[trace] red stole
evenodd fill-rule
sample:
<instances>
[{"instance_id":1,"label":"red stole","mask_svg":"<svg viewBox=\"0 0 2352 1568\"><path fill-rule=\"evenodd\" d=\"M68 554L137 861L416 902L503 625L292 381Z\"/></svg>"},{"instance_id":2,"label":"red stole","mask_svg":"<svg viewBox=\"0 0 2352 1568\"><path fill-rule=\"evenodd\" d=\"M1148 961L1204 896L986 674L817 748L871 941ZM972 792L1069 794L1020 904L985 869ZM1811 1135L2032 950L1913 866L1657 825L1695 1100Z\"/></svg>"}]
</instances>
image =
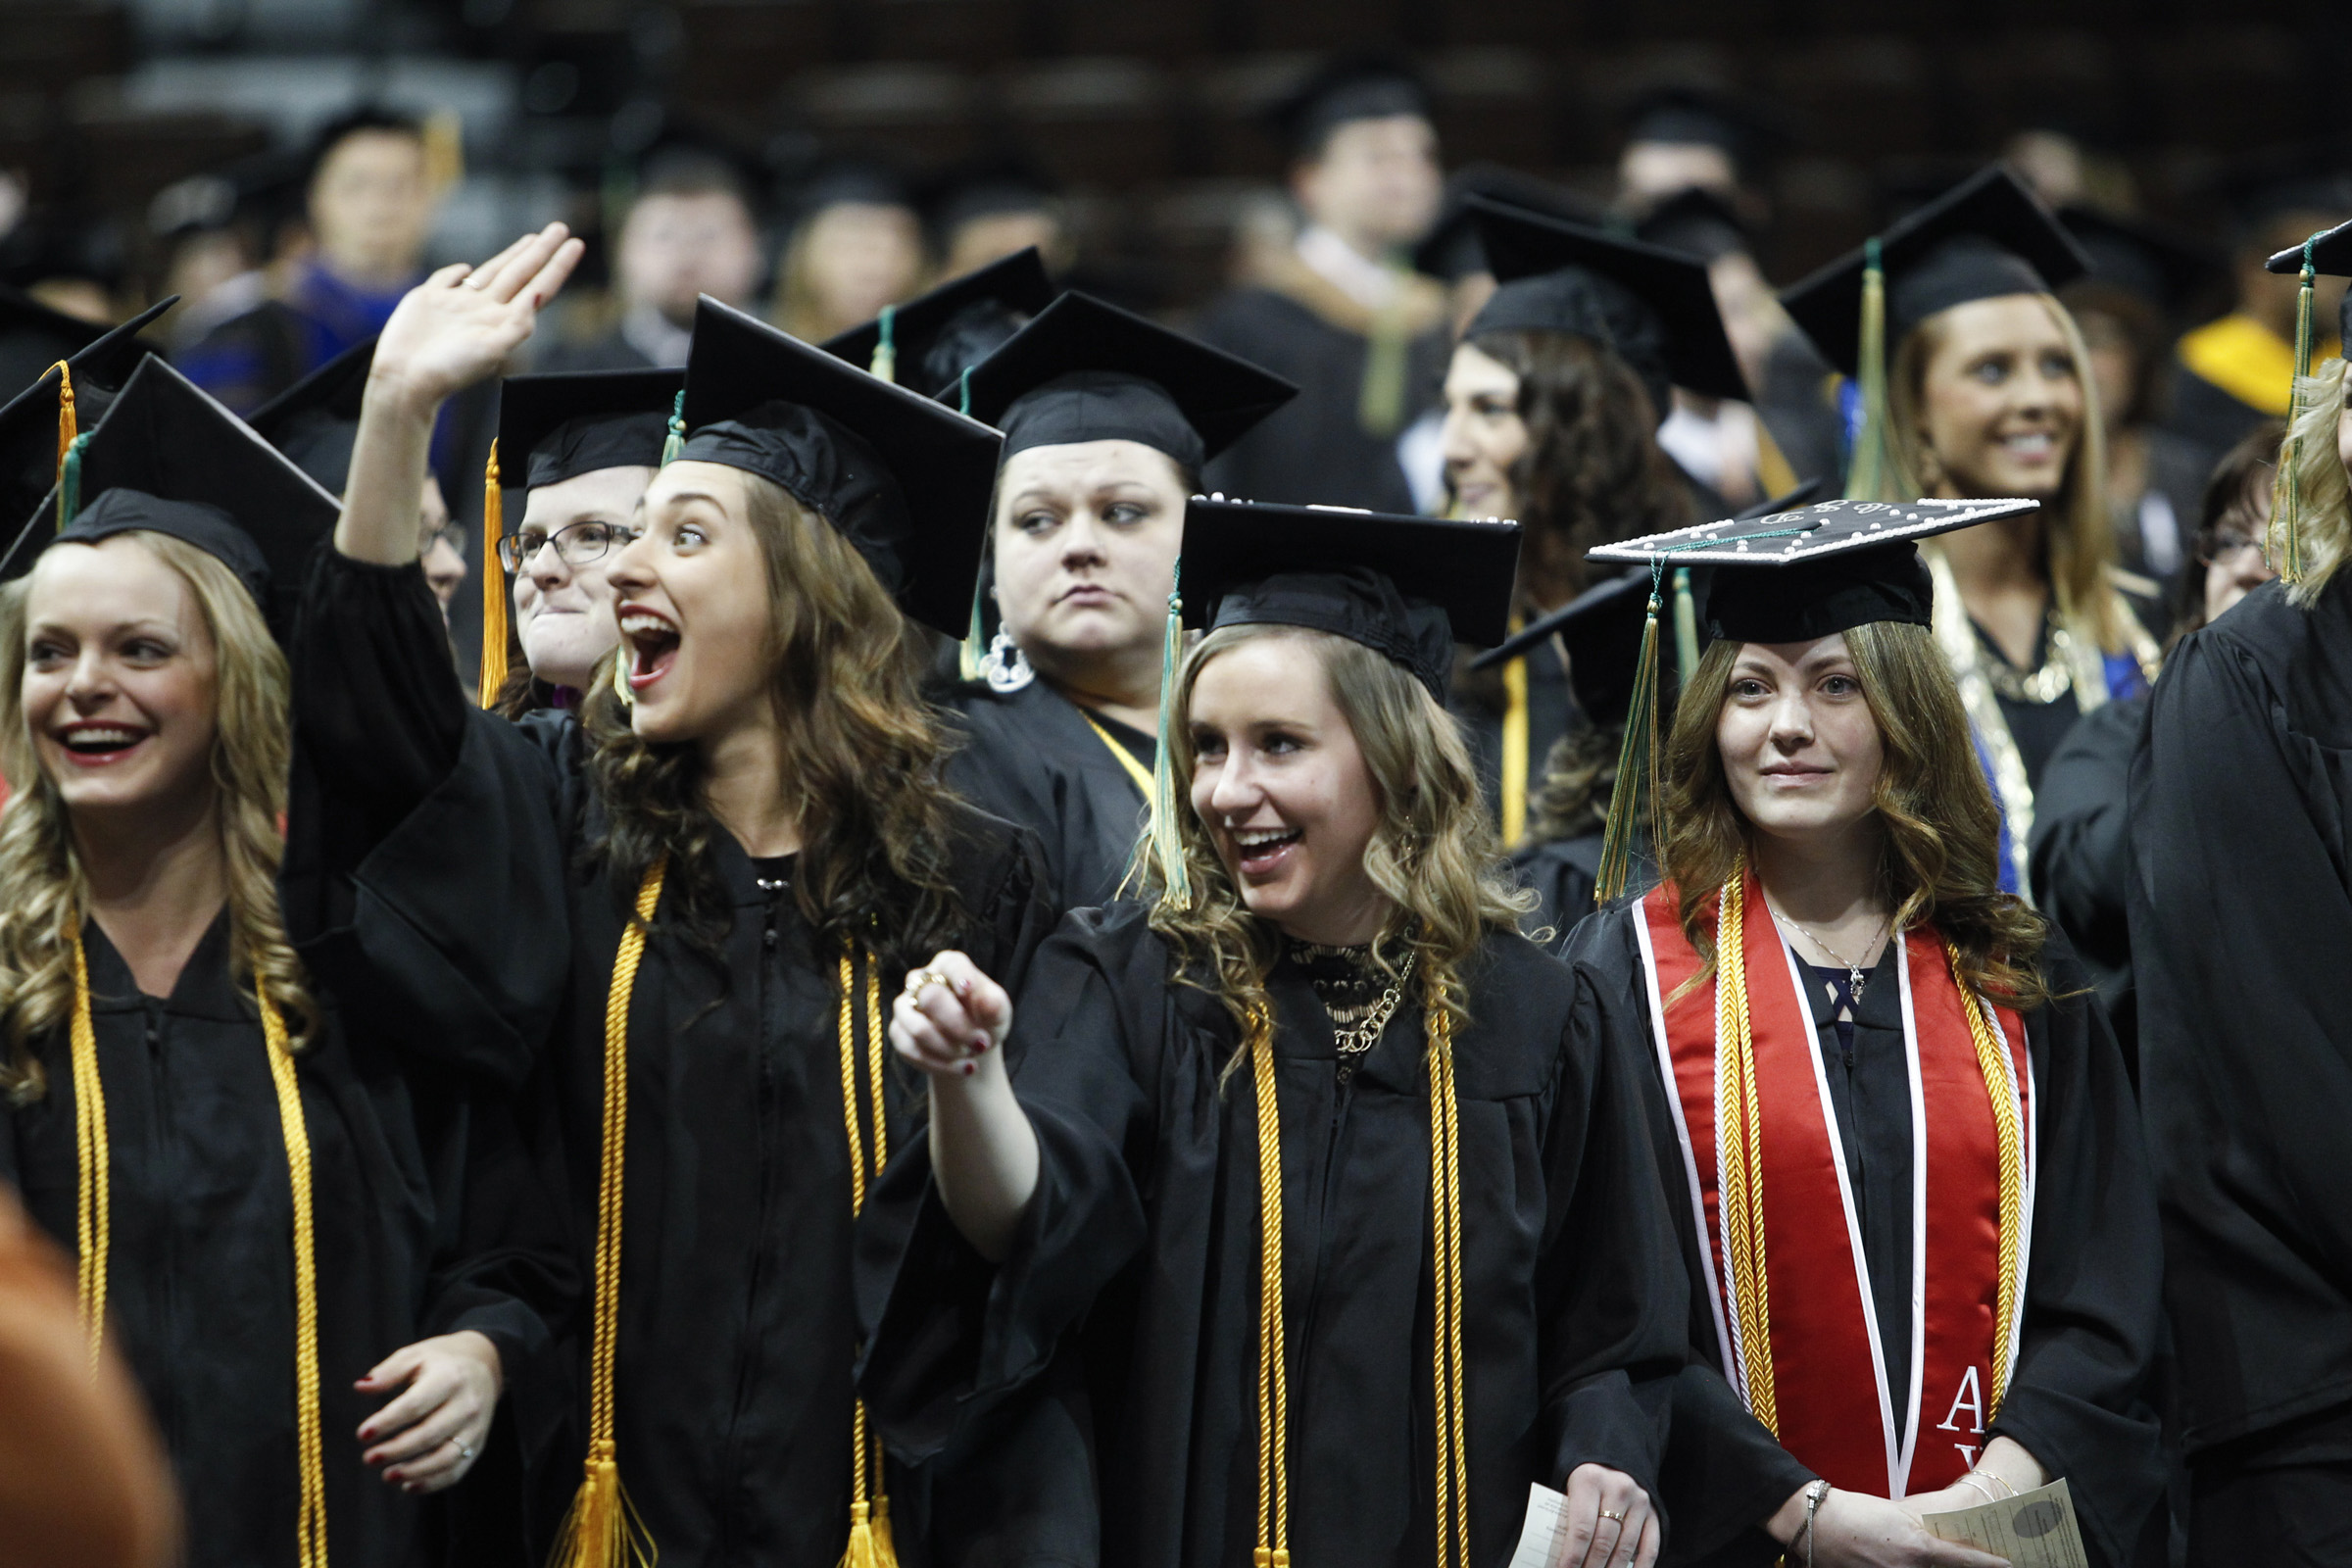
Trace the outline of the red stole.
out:
<instances>
[{"instance_id":1,"label":"red stole","mask_svg":"<svg viewBox=\"0 0 2352 1568\"><path fill-rule=\"evenodd\" d=\"M1870 1283L1811 1010L1761 892L1750 877L1743 887L1742 950L1758 1120L1771 1395L1776 1435L1791 1455L1839 1488L1894 1498L1950 1486L1981 1454L1997 1386L2004 1387L2012 1364L2030 1249L2034 1165L2031 1068L2023 1023L2013 1010L1986 1008L2007 1063L1995 1069L2023 1146L2023 1222L2014 1246L2013 1322L1997 1323L2002 1251L1999 1121L1945 945L1931 927L1905 932L1900 980L1912 1080L1913 1221L1910 1387L1889 1392ZM1695 1220L1710 1244L1703 1253L1728 1380L1755 1406L1754 1346L1744 1345L1721 1198L1728 1152L1740 1162L1739 1106L1719 1106L1723 1056L1737 1042L1719 1037L1716 980L1664 1004L1701 966L1677 918L1674 890L1661 886L1642 901L1638 924L1651 995L1655 1042L1679 1130Z\"/></svg>"}]
</instances>

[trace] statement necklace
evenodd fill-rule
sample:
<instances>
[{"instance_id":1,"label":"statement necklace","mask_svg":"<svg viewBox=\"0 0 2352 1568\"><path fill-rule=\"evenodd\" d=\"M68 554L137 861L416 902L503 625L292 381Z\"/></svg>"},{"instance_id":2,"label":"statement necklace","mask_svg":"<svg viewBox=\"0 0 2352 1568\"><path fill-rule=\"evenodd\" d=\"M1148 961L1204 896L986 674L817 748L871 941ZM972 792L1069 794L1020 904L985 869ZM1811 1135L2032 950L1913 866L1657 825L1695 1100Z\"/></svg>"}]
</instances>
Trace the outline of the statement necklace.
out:
<instances>
[{"instance_id":1,"label":"statement necklace","mask_svg":"<svg viewBox=\"0 0 2352 1568\"><path fill-rule=\"evenodd\" d=\"M2069 694L2073 687L2072 639L2064 625L2052 624L2047 632L2047 654L2041 666L2030 672L2019 671L2005 657L1979 644L1976 662L1996 695L2013 701L2046 706Z\"/></svg>"}]
</instances>

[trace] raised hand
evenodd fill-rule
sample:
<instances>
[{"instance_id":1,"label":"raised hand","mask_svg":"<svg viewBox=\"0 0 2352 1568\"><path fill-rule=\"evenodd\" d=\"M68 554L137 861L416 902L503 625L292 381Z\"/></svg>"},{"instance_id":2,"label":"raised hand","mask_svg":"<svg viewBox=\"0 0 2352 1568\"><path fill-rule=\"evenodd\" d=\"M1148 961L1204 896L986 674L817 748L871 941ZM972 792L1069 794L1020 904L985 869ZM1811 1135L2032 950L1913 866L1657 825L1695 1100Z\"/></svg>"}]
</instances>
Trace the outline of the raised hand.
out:
<instances>
[{"instance_id":1,"label":"raised hand","mask_svg":"<svg viewBox=\"0 0 2352 1568\"><path fill-rule=\"evenodd\" d=\"M538 311L559 291L580 259L584 246L560 222L520 238L477 268L460 264L439 270L404 297L379 335L370 372L370 385L396 389L415 405L429 407L493 373L532 332Z\"/></svg>"}]
</instances>

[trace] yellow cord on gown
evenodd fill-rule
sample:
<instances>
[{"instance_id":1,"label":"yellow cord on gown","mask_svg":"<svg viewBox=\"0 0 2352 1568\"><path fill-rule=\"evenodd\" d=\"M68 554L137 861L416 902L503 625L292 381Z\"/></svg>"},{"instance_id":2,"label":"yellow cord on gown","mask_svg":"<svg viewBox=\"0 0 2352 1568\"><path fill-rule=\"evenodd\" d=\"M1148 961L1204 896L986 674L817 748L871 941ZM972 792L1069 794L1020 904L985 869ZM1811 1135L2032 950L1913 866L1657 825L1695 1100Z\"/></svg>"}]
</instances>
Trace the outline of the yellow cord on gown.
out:
<instances>
[{"instance_id":1,"label":"yellow cord on gown","mask_svg":"<svg viewBox=\"0 0 2352 1568\"><path fill-rule=\"evenodd\" d=\"M643 879L632 917L619 943L608 996L603 1062L602 1131L593 1284L588 1446L583 1482L564 1520L552 1560L558 1568L618 1568L631 1561L651 1567L659 1552L620 1484L616 1463L614 1387L626 1116L627 1020L648 925L660 902L666 860L657 860Z\"/></svg>"},{"instance_id":2,"label":"yellow cord on gown","mask_svg":"<svg viewBox=\"0 0 2352 1568\"><path fill-rule=\"evenodd\" d=\"M1123 746L1118 743L1093 713L1080 707L1079 711L1084 720L1119 763L1142 794L1147 805L1152 799L1154 786L1153 775Z\"/></svg>"},{"instance_id":3,"label":"yellow cord on gown","mask_svg":"<svg viewBox=\"0 0 2352 1568\"><path fill-rule=\"evenodd\" d=\"M843 954L839 959L840 1007L838 1024L845 1128L851 1159L853 1219L861 1212L870 1177L877 1180L888 1158L883 1042L878 960L869 954ZM853 1400L853 1492L850 1532L842 1568L896 1568L895 1544L891 1534L882 1446L872 1439L863 1399ZM859 1122L859 1053L854 1012L862 988L866 1016L865 1051L873 1128L871 1164L866 1162ZM858 969L863 968L863 987L858 984Z\"/></svg>"},{"instance_id":4,"label":"yellow cord on gown","mask_svg":"<svg viewBox=\"0 0 2352 1568\"><path fill-rule=\"evenodd\" d=\"M294 1288L298 1479L297 1568L328 1568L311 1150L296 1066L281 1013L258 982L255 990L281 1123L291 1194ZM102 1348L109 1248L108 1135L84 951L77 935L71 941L74 988L69 1043L76 1097L76 1140L79 1170L77 1220L77 1292L93 1374Z\"/></svg>"},{"instance_id":5,"label":"yellow cord on gown","mask_svg":"<svg viewBox=\"0 0 2352 1568\"><path fill-rule=\"evenodd\" d=\"M1431 1086L1431 1145L1434 1409L1438 1568L1469 1568L1466 1415L1466 1367L1462 1347L1462 1240L1457 1115L1452 1057L1452 1026L1444 986L1433 983L1427 999ZM1258 1345L1258 1500L1256 1568L1289 1568L1287 1463L1288 1421L1285 1314L1283 1302L1283 1217L1280 1126L1272 1048L1273 1020L1262 1000L1250 1008L1245 1033L1255 1092L1260 1226L1260 1298Z\"/></svg>"},{"instance_id":6,"label":"yellow cord on gown","mask_svg":"<svg viewBox=\"0 0 2352 1568\"><path fill-rule=\"evenodd\" d=\"M1526 830L1530 738L1529 683L1526 658L1520 657L1504 663L1502 677L1506 700L1499 735L1499 827L1503 845L1507 848L1520 844ZM1513 617L1513 630L1517 630L1517 617Z\"/></svg>"},{"instance_id":7,"label":"yellow cord on gown","mask_svg":"<svg viewBox=\"0 0 2352 1568\"><path fill-rule=\"evenodd\" d=\"M1737 1313L1738 1360L1751 1413L1778 1436L1772 1361L1761 1168L1761 1126L1742 948L1745 867L1743 863L1727 881L1720 895L1717 939L1718 1039L1726 1043L1718 1087L1718 1141L1723 1166L1720 1201ZM1992 1028L1986 1005L1965 979L1958 950L1946 941L1945 956L1967 1011L1974 1047L1994 1117L1997 1147L1999 1222L1995 1334L1992 1348L1989 1422L2001 1409L2015 1335L2024 1221L2024 1136L2007 1054Z\"/></svg>"}]
</instances>

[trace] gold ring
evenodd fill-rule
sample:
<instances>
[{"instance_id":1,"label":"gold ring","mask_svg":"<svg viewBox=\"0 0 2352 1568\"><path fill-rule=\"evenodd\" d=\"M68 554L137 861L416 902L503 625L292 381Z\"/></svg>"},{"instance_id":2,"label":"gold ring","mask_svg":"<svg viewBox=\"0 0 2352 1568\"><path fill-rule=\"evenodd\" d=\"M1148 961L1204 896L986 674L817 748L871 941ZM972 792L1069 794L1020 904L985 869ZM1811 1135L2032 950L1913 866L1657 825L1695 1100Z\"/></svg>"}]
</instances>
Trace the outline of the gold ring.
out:
<instances>
[{"instance_id":1,"label":"gold ring","mask_svg":"<svg viewBox=\"0 0 2352 1568\"><path fill-rule=\"evenodd\" d=\"M1626 1511L1603 1509L1599 1512L1601 1518L1622 1524L1626 1518Z\"/></svg>"},{"instance_id":2,"label":"gold ring","mask_svg":"<svg viewBox=\"0 0 2352 1568\"><path fill-rule=\"evenodd\" d=\"M954 988L945 975L934 968L926 967L908 972L904 987L904 994L911 1000L919 998L920 992L928 986L936 984L953 992Z\"/></svg>"}]
</instances>

